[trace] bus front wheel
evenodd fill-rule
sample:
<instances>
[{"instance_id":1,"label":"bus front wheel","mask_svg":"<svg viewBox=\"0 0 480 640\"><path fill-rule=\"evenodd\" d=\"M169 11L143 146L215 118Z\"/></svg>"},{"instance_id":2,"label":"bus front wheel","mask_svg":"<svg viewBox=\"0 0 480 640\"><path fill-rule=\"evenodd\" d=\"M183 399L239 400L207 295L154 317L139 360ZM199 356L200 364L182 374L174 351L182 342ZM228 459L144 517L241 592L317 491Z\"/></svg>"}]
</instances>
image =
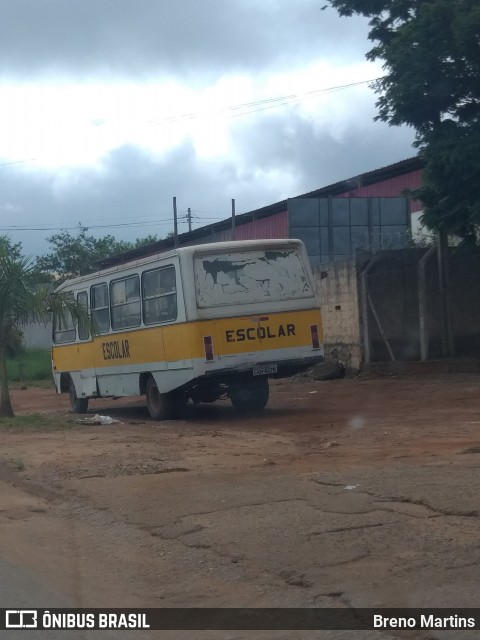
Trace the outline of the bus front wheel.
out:
<instances>
[{"instance_id":1,"label":"bus front wheel","mask_svg":"<svg viewBox=\"0 0 480 640\"><path fill-rule=\"evenodd\" d=\"M72 379L70 379L69 388L69 393L71 408L73 412L79 414L83 414L87 412L88 408L88 398L78 398L76 390L74 383Z\"/></svg>"},{"instance_id":2,"label":"bus front wheel","mask_svg":"<svg viewBox=\"0 0 480 640\"><path fill-rule=\"evenodd\" d=\"M173 418L174 408L174 399L171 393L160 393L153 377L149 377L146 388L146 395L147 407L151 417L155 420L167 420Z\"/></svg>"},{"instance_id":3,"label":"bus front wheel","mask_svg":"<svg viewBox=\"0 0 480 640\"><path fill-rule=\"evenodd\" d=\"M246 381L230 387L229 394L231 402L235 409L240 412L259 411L265 408L269 398L269 385L267 376Z\"/></svg>"}]
</instances>

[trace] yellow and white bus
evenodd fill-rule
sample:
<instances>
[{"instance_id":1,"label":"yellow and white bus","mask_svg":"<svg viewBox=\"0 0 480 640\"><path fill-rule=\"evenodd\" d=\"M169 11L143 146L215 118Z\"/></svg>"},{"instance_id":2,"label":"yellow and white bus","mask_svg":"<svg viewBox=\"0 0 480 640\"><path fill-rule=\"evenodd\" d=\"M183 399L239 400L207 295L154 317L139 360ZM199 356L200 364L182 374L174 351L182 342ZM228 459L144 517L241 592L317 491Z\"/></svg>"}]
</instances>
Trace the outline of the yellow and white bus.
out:
<instances>
[{"instance_id":1,"label":"yellow and white bus","mask_svg":"<svg viewBox=\"0 0 480 640\"><path fill-rule=\"evenodd\" d=\"M269 392L268 377L285 377L323 360L323 340L320 308L305 248L299 240L255 240L208 244L184 247L109 268L64 282L57 290L71 294L93 317L94 336L84 323L75 323L68 314L54 319L52 357L53 374L58 393L69 393L73 412L86 413L90 398L145 395L149 412L154 419L169 419L189 398L196 402L213 402L221 397L228 397L238 411L261 410L267 404Z\"/></svg>"}]
</instances>

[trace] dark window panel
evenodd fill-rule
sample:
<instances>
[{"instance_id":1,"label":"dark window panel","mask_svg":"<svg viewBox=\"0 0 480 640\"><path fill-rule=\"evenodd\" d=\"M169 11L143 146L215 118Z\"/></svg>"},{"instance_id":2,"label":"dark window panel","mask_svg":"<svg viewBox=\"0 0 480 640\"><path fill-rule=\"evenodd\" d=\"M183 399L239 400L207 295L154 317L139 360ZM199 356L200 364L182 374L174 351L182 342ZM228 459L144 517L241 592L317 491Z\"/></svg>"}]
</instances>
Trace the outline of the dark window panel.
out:
<instances>
[{"instance_id":1,"label":"dark window panel","mask_svg":"<svg viewBox=\"0 0 480 640\"><path fill-rule=\"evenodd\" d=\"M319 204L317 198L301 198L299 199L293 199L288 201L289 222L291 227L310 227L319 225Z\"/></svg>"},{"instance_id":2,"label":"dark window panel","mask_svg":"<svg viewBox=\"0 0 480 640\"><path fill-rule=\"evenodd\" d=\"M321 227L320 238L320 253L325 255L329 255L330 251L329 240L329 229L326 227L322 228Z\"/></svg>"},{"instance_id":3,"label":"dark window panel","mask_svg":"<svg viewBox=\"0 0 480 640\"><path fill-rule=\"evenodd\" d=\"M406 202L404 198L380 198L381 221L381 225L407 225L408 223Z\"/></svg>"},{"instance_id":4,"label":"dark window panel","mask_svg":"<svg viewBox=\"0 0 480 640\"><path fill-rule=\"evenodd\" d=\"M370 199L371 205L371 224L375 226L380 224L380 199L378 198L372 198Z\"/></svg>"},{"instance_id":5,"label":"dark window panel","mask_svg":"<svg viewBox=\"0 0 480 640\"><path fill-rule=\"evenodd\" d=\"M368 226L358 226L351 228L351 241L352 251L356 249L363 249L368 250L370 246L369 233Z\"/></svg>"},{"instance_id":6,"label":"dark window panel","mask_svg":"<svg viewBox=\"0 0 480 640\"><path fill-rule=\"evenodd\" d=\"M350 205L351 223L353 227L359 225L364 226L368 226L368 198L350 198Z\"/></svg>"},{"instance_id":7,"label":"dark window panel","mask_svg":"<svg viewBox=\"0 0 480 640\"><path fill-rule=\"evenodd\" d=\"M347 254L351 254L350 233L350 227L334 227L332 231L333 231L333 251L334 255Z\"/></svg>"},{"instance_id":8,"label":"dark window panel","mask_svg":"<svg viewBox=\"0 0 480 640\"><path fill-rule=\"evenodd\" d=\"M299 228L291 229L290 237L297 238L301 240L305 244L307 251L308 255L318 255L320 252L320 227Z\"/></svg>"},{"instance_id":9,"label":"dark window panel","mask_svg":"<svg viewBox=\"0 0 480 640\"><path fill-rule=\"evenodd\" d=\"M395 226L381 226L382 234L382 248L387 249L396 249L405 247L407 242L407 231L404 225L399 225Z\"/></svg>"},{"instance_id":10,"label":"dark window panel","mask_svg":"<svg viewBox=\"0 0 480 640\"><path fill-rule=\"evenodd\" d=\"M329 202L327 198L322 198L320 199L319 200L319 205L320 225L323 226L328 226L329 222L328 217L328 210Z\"/></svg>"},{"instance_id":11,"label":"dark window panel","mask_svg":"<svg viewBox=\"0 0 480 640\"><path fill-rule=\"evenodd\" d=\"M332 210L332 226L350 226L350 207L349 198L333 198L331 202Z\"/></svg>"}]
</instances>

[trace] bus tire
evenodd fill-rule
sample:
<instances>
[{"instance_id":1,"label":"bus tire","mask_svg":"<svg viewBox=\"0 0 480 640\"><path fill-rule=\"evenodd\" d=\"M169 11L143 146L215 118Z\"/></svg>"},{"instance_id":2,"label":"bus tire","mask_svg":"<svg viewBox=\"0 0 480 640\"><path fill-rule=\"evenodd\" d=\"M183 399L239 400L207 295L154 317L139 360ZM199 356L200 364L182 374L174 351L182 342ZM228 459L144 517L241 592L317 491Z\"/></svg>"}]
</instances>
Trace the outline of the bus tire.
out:
<instances>
[{"instance_id":1,"label":"bus tire","mask_svg":"<svg viewBox=\"0 0 480 640\"><path fill-rule=\"evenodd\" d=\"M72 379L70 377L69 388L69 395L71 407L72 411L77 414L82 414L87 413L88 407L88 398L78 398L76 390L75 385Z\"/></svg>"},{"instance_id":2,"label":"bus tire","mask_svg":"<svg viewBox=\"0 0 480 640\"><path fill-rule=\"evenodd\" d=\"M180 389L170 393L173 397L172 404L173 405L172 412L172 417L177 420L181 420L185 419L187 412L187 408L188 396L185 391Z\"/></svg>"},{"instance_id":3,"label":"bus tire","mask_svg":"<svg viewBox=\"0 0 480 640\"><path fill-rule=\"evenodd\" d=\"M246 381L236 385L232 385L229 391L230 400L235 409L240 412L261 411L267 404L269 397L269 385L267 376L255 379Z\"/></svg>"},{"instance_id":4,"label":"bus tire","mask_svg":"<svg viewBox=\"0 0 480 640\"><path fill-rule=\"evenodd\" d=\"M153 377L150 377L147 382L146 389L146 395L147 407L151 417L155 420L167 420L173 418L174 408L175 410L173 394L169 393L160 393L157 385Z\"/></svg>"}]
</instances>

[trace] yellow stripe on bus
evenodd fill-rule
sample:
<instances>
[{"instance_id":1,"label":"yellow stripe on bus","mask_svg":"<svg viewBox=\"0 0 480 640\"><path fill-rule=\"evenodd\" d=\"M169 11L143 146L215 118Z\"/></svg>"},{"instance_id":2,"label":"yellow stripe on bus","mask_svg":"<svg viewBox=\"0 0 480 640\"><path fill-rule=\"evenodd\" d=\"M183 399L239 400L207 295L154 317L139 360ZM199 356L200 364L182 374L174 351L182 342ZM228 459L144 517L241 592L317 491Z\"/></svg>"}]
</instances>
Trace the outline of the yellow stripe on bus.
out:
<instances>
[{"instance_id":1,"label":"yellow stripe on bus","mask_svg":"<svg viewBox=\"0 0 480 640\"><path fill-rule=\"evenodd\" d=\"M57 371L77 371L83 369L101 368L123 364L136 365L162 361L174 362L205 357L203 337L212 336L215 356L239 355L243 353L261 352L278 349L312 346L311 325L317 325L320 344L323 340L320 309L313 310L268 314L254 314L231 318L227 318L134 329L128 331L99 335L91 341L64 345L54 345L53 350L53 362Z\"/></svg>"}]
</instances>

